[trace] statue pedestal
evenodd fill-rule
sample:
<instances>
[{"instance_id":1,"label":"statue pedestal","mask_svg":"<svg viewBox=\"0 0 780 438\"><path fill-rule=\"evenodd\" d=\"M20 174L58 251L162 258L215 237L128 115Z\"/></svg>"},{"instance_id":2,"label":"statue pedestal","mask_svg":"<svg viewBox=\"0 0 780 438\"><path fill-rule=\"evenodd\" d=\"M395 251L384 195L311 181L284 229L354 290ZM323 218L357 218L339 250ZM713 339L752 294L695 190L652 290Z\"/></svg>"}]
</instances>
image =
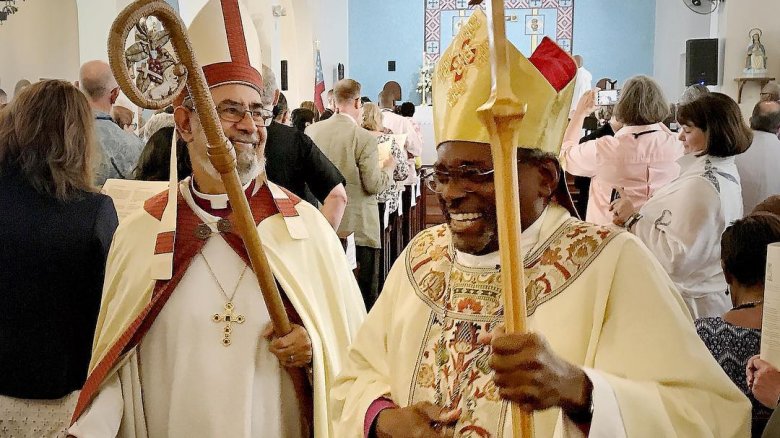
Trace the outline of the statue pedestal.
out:
<instances>
[{"instance_id":1,"label":"statue pedestal","mask_svg":"<svg viewBox=\"0 0 780 438\"><path fill-rule=\"evenodd\" d=\"M759 82L761 89L768 83L775 80L775 77L764 77L746 76L733 79L738 82L738 94L737 103L741 103L741 98L744 85L749 82Z\"/></svg>"}]
</instances>

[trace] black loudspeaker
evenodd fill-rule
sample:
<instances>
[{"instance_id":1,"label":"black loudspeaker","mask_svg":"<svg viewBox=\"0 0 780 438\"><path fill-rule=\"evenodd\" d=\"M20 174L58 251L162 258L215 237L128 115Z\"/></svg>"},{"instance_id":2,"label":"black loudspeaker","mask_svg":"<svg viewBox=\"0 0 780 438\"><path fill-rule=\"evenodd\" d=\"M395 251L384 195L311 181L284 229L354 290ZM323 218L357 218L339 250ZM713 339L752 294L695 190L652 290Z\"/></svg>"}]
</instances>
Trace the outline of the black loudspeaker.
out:
<instances>
[{"instance_id":1,"label":"black loudspeaker","mask_svg":"<svg viewBox=\"0 0 780 438\"><path fill-rule=\"evenodd\" d=\"M713 85L717 85L718 81L718 38L710 39L691 39L686 41L686 87L694 84Z\"/></svg>"},{"instance_id":2,"label":"black loudspeaker","mask_svg":"<svg viewBox=\"0 0 780 438\"><path fill-rule=\"evenodd\" d=\"M280 80L281 84L281 90L283 91L287 91L288 89L288 61L286 60L281 60L281 76Z\"/></svg>"},{"instance_id":3,"label":"black loudspeaker","mask_svg":"<svg viewBox=\"0 0 780 438\"><path fill-rule=\"evenodd\" d=\"M396 62L394 61L388 61L388 71L392 72L395 71L396 71Z\"/></svg>"},{"instance_id":4,"label":"black loudspeaker","mask_svg":"<svg viewBox=\"0 0 780 438\"><path fill-rule=\"evenodd\" d=\"M340 63L339 63L337 67L337 76L338 80L343 80L345 76L344 68L344 64Z\"/></svg>"}]
</instances>

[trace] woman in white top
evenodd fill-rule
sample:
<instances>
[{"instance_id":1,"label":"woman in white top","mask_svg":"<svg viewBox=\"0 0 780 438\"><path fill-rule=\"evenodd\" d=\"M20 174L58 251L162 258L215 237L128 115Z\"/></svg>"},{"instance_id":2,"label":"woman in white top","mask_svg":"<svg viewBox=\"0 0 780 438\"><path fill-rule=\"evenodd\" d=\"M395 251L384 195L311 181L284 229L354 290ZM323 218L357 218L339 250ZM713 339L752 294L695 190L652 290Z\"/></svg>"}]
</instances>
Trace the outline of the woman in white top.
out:
<instances>
[{"instance_id":1,"label":"woman in white top","mask_svg":"<svg viewBox=\"0 0 780 438\"><path fill-rule=\"evenodd\" d=\"M741 186L733 156L745 151L752 141L752 133L743 120L738 105L729 97L720 93L711 93L679 107L677 119L681 126L680 139L683 143L686 155L680 159L681 171L679 177L661 189L639 210L627 199L620 198L612 204L615 224L625 226L641 239L656 256L677 286L694 318L719 316L732 307L720 261L720 237L726 227L742 216Z\"/></svg>"}]
</instances>

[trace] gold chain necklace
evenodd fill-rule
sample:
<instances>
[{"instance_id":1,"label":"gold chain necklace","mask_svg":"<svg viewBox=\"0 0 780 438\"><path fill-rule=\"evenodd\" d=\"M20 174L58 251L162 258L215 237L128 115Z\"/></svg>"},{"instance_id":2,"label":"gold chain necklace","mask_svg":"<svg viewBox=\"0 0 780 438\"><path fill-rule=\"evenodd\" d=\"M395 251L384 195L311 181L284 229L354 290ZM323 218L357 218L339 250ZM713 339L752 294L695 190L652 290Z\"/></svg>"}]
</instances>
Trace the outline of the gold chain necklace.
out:
<instances>
[{"instance_id":1,"label":"gold chain necklace","mask_svg":"<svg viewBox=\"0 0 780 438\"><path fill-rule=\"evenodd\" d=\"M223 337L221 342L223 346L228 347L231 343L232 323L243 324L245 321L245 315L234 313L234 308L233 299L249 265L245 265L235 286L232 293L229 297L222 286L202 251L201 256L206 264L209 272L219 288L226 301L224 308L224 313L215 313L211 318L214 323L225 323L223 330Z\"/></svg>"}]
</instances>

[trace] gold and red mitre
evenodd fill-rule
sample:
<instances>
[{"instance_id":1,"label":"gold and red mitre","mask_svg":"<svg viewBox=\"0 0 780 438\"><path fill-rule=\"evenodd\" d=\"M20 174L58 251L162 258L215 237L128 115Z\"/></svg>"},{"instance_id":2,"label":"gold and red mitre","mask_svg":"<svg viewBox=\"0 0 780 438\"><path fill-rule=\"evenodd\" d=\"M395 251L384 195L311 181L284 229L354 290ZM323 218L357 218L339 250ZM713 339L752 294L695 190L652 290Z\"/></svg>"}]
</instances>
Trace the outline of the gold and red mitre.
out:
<instances>
[{"instance_id":1,"label":"gold and red mitre","mask_svg":"<svg viewBox=\"0 0 780 438\"><path fill-rule=\"evenodd\" d=\"M487 18L481 9L476 9L455 37L438 62L434 73L432 90L435 138L437 146L445 142L457 140L489 144L490 138L487 130L477 115L477 109L489 99L492 87ZM557 155L560 150L563 135L568 123L568 115L574 89L577 66L572 57L546 36L530 58L526 58L514 45L508 43L508 57L512 90L526 107L520 130L518 147L543 150Z\"/></svg>"},{"instance_id":2,"label":"gold and red mitre","mask_svg":"<svg viewBox=\"0 0 780 438\"><path fill-rule=\"evenodd\" d=\"M263 89L261 52L258 33L242 3L238 0L209 0L197 15L188 28L188 35L198 62L202 67L207 83L211 87L227 84L242 84L252 87L262 94ZM175 102L175 106L180 105L188 94L186 88Z\"/></svg>"}]
</instances>

